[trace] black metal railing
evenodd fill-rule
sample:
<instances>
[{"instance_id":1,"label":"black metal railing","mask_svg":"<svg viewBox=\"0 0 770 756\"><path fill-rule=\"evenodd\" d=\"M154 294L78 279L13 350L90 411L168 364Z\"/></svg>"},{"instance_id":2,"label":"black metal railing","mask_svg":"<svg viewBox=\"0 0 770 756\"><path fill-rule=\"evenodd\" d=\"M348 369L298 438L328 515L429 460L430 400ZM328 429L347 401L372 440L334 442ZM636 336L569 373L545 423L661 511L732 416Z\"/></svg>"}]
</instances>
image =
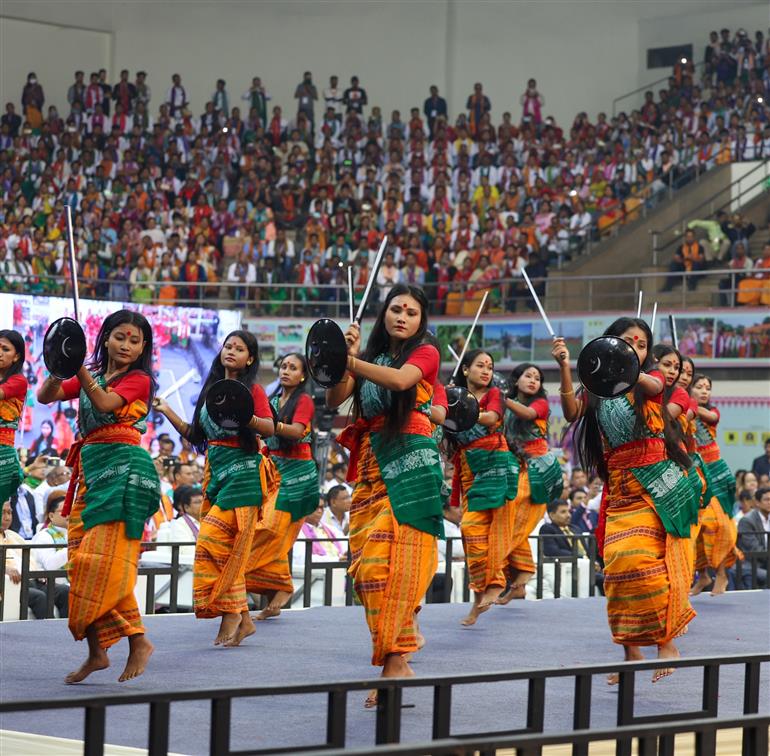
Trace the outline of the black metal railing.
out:
<instances>
[{"instance_id":1,"label":"black metal railing","mask_svg":"<svg viewBox=\"0 0 770 756\"><path fill-rule=\"evenodd\" d=\"M593 534L585 533L572 538L571 554L554 556L548 554L548 544L562 537L556 534L537 534L529 537L535 556L535 575L532 582L535 599L588 596L592 597L601 593L602 571ZM302 539L294 544L305 549L301 572L291 570L300 583L287 606L314 606L313 587L322 582L321 606L333 606L342 596L344 605L354 605L353 580L347 573L350 562L349 549L344 559L329 561L316 559L311 544L337 541L347 545L347 538ZM192 611L191 603L180 602L179 579L190 567L180 562L180 548L196 545L194 541L170 543L146 543L145 547L160 546L171 550L171 562L152 560L152 551L146 552L137 572L146 579L144 613ZM46 593L46 618L54 617L54 580L66 577L66 570L31 570L31 557L35 550L62 548L56 544L26 544L0 545L0 587L4 584L6 569L6 552L17 550L21 556L19 603L19 620L29 618L28 596L30 581L36 581L35 586ZM467 562L454 558L461 546L461 537L446 538L443 566L435 575L426 597L427 603L450 603L459 592L459 601L466 602L470 600ZM736 590L769 588L768 567L770 563L770 535L764 534L765 550L746 552L731 571ZM344 577L343 593L335 595L334 577L341 572ZM0 622L5 618L6 592L0 591ZM169 578L158 590L157 581L165 576ZM460 592L455 590L455 580L461 580ZM453 568L458 564L462 565L460 575ZM293 549L287 557L293 565Z\"/></svg>"},{"instance_id":2,"label":"black metal railing","mask_svg":"<svg viewBox=\"0 0 770 756\"><path fill-rule=\"evenodd\" d=\"M700 690L691 690L690 700L700 700L699 708L658 715L638 715L635 710L635 684L637 674L659 668L661 661L623 662L590 666L508 671L423 678L380 678L345 682L132 694L71 699L11 701L0 704L0 715L66 709L85 710L84 753L88 756L100 756L104 753L107 710L115 706L146 705L150 710L147 744L149 756L165 756L169 749L171 702L210 701L209 752L215 756L242 756L275 753L291 753L346 748L348 694L363 694L374 686L378 691L374 741L377 746L400 743L403 693L411 689L432 688L432 744L406 745L404 753L435 753L435 741L447 747L450 742L461 753L476 750L492 754L492 743L521 742L519 756L539 755L541 746L552 742L573 743L572 756L587 756L592 736L604 731L604 738L617 740L616 756L631 756L632 738L641 736L645 745L640 754L652 754L651 745L656 739L660 754L672 754L675 732L700 732L701 754L714 753L717 729L729 726L743 728L743 756L766 753L768 712L760 712L760 698L762 665L770 662L770 653L666 660L665 665L677 670L693 668L702 670ZM231 750L233 701L248 698L270 698L313 694L327 696L325 739L323 743ZM453 695L461 686L513 682L527 682L525 726L511 726L495 732L452 733ZM554 734L545 734L546 682L561 679L573 680L574 702L571 730ZM591 731L593 676L618 674L617 730ZM743 670L742 719L724 720L731 724L717 725L720 671L726 666L740 666ZM260 714L256 710L249 722L257 721ZM381 749L369 747L368 752L379 753ZM382 749L382 754L402 751Z\"/></svg>"}]
</instances>

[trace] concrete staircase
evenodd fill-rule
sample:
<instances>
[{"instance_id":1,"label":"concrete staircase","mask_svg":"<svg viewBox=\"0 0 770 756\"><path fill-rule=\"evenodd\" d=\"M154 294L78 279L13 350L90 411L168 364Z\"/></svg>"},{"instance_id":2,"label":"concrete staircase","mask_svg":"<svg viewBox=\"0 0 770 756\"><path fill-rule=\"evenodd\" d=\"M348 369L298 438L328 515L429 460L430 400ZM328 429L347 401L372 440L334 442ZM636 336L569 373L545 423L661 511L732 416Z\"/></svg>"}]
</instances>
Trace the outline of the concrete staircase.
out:
<instances>
[{"instance_id":1,"label":"concrete staircase","mask_svg":"<svg viewBox=\"0 0 770 756\"><path fill-rule=\"evenodd\" d=\"M688 219L709 217L700 206L722 191L717 207L728 199L731 175L730 166L722 166L704 174L698 182L689 185L648 213L647 217L621 227L617 235L606 240L596 247L591 255L577 258L560 270L551 272L548 280L546 304L551 311L597 311L602 310L635 311L639 288L644 289L646 302L652 302L651 295L665 309L684 307L698 309L719 305L718 282L722 276L705 276L695 291L683 291L678 285L670 292L661 292L666 276L644 280L637 276L650 273L666 274L675 245L670 243L653 266L652 241L654 231L681 221L683 227ZM750 255L758 259L765 242L769 240L768 217L770 210L770 195L762 194L742 208L741 213L758 228L750 242ZM609 276L609 279L588 281L582 277Z\"/></svg>"}]
</instances>

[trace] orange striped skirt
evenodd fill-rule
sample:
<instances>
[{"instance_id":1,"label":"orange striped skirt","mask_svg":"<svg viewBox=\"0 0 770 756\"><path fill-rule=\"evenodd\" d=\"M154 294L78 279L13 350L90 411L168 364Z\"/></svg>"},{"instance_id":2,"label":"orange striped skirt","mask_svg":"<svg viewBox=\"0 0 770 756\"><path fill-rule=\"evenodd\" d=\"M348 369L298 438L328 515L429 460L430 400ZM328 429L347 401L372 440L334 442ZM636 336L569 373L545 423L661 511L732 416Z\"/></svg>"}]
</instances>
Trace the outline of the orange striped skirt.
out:
<instances>
[{"instance_id":1,"label":"orange striped skirt","mask_svg":"<svg viewBox=\"0 0 770 756\"><path fill-rule=\"evenodd\" d=\"M716 497L713 497L707 505L699 511L699 532L695 545L695 569L704 570L710 567L715 569L723 565L727 568L732 567L736 561L737 529L734 522L727 515Z\"/></svg>"},{"instance_id":2,"label":"orange striped skirt","mask_svg":"<svg viewBox=\"0 0 770 756\"><path fill-rule=\"evenodd\" d=\"M82 514L85 507L85 485L84 474L81 467L78 483L77 495L69 516L68 531L68 576L70 584L68 618L69 629L76 640L84 640L88 627L95 626L101 648L107 649L124 637L143 634L145 630L134 593L137 578L141 540L126 538L123 520L96 525L87 530L83 527Z\"/></svg>"},{"instance_id":3,"label":"orange striped skirt","mask_svg":"<svg viewBox=\"0 0 770 756\"><path fill-rule=\"evenodd\" d=\"M517 563L525 562L522 547L518 545L516 555L512 555L514 525L517 513L515 500L507 500L502 506L492 509L477 511L469 511L467 493L473 481L473 474L464 455L461 451L458 460L460 467L459 481L462 511L461 528L462 540L468 568L470 589L477 593L483 593L489 586L498 586L505 587L507 581L505 571L509 561L509 557ZM519 491L523 485L521 474L519 480ZM529 563L533 562L530 554Z\"/></svg>"},{"instance_id":4,"label":"orange striped skirt","mask_svg":"<svg viewBox=\"0 0 770 756\"><path fill-rule=\"evenodd\" d=\"M695 616L688 595L692 577L691 564L691 538L680 538L669 535L664 528L648 493L628 470L611 470L608 483L606 532L604 543L604 585L607 601L608 620L613 639L616 643L635 646L662 644L684 633L688 624Z\"/></svg>"},{"instance_id":5,"label":"orange striped skirt","mask_svg":"<svg viewBox=\"0 0 770 756\"><path fill-rule=\"evenodd\" d=\"M372 640L372 665L383 666L388 654L407 654L418 650L415 615L437 569L436 537L408 525L398 523L393 514L385 485L366 433L362 440L358 462L358 481L355 487L350 515L350 531L351 565L349 569L357 595L363 605Z\"/></svg>"},{"instance_id":6,"label":"orange striped skirt","mask_svg":"<svg viewBox=\"0 0 770 756\"><path fill-rule=\"evenodd\" d=\"M514 510L513 535L513 546L507 558L504 570L508 583L521 584L524 575L528 576L535 573L536 569L532 554L529 537L542 519L546 509L546 504L535 504L531 501L529 480L525 467L520 472Z\"/></svg>"}]
</instances>

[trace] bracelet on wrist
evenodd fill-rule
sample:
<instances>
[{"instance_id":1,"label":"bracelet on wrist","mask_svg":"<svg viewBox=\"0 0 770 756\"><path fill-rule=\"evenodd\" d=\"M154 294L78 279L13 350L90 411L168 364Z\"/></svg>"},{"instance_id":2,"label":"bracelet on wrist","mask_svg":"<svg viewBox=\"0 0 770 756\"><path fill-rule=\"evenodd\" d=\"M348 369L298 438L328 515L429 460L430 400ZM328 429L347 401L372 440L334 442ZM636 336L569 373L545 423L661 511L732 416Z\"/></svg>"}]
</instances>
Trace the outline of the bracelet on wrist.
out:
<instances>
[{"instance_id":1,"label":"bracelet on wrist","mask_svg":"<svg viewBox=\"0 0 770 756\"><path fill-rule=\"evenodd\" d=\"M574 394L574 389L570 389L569 391L562 391L563 390L559 389L559 394L562 396L566 396Z\"/></svg>"}]
</instances>

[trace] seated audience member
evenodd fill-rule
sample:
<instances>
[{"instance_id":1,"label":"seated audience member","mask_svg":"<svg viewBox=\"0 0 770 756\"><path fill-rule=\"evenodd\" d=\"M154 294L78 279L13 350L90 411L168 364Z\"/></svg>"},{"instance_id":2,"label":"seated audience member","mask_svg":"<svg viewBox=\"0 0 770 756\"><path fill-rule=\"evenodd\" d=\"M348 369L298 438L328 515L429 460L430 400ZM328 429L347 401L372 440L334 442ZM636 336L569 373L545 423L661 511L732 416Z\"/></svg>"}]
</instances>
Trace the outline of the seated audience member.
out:
<instances>
[{"instance_id":1,"label":"seated audience member","mask_svg":"<svg viewBox=\"0 0 770 756\"><path fill-rule=\"evenodd\" d=\"M569 494L569 500L571 508L571 515L570 522L574 529L581 533L592 533L596 528L598 521L598 512L589 510L588 505L588 494L582 489L572 489Z\"/></svg>"},{"instance_id":2,"label":"seated audience member","mask_svg":"<svg viewBox=\"0 0 770 756\"><path fill-rule=\"evenodd\" d=\"M174 519L161 523L158 529L157 536L158 549L152 556L152 561L172 562L172 551L170 547L159 545L169 543L187 543L197 540L200 524L200 516L203 499L202 490L196 486L185 484L177 487L173 493L173 506L176 513ZM179 546L179 565L191 566L194 561L195 545Z\"/></svg>"},{"instance_id":3,"label":"seated audience member","mask_svg":"<svg viewBox=\"0 0 770 756\"><path fill-rule=\"evenodd\" d=\"M34 550L34 557L41 570L63 570L68 560L67 543L68 517L62 515L67 490L57 489L49 492L46 504L46 512L43 528L31 540L31 544L56 545L57 548L42 548ZM37 619L44 619L47 615L46 578L30 580L29 591L29 605ZM55 578L54 593L54 603L61 618L68 617L69 585L65 577Z\"/></svg>"},{"instance_id":4,"label":"seated audience member","mask_svg":"<svg viewBox=\"0 0 770 756\"><path fill-rule=\"evenodd\" d=\"M71 477L71 469L65 466L62 461L56 457L49 457L46 468L47 472L44 480L33 490L33 494L35 501L37 518L40 524L45 520L47 503L48 497L53 490L66 487Z\"/></svg>"},{"instance_id":5,"label":"seated audience member","mask_svg":"<svg viewBox=\"0 0 770 756\"><path fill-rule=\"evenodd\" d=\"M327 508L324 513L322 520L325 525L337 533L342 537L347 536L349 531L349 512L352 501L350 492L345 486L337 485L329 489L326 495Z\"/></svg>"},{"instance_id":6,"label":"seated audience member","mask_svg":"<svg viewBox=\"0 0 770 756\"><path fill-rule=\"evenodd\" d=\"M702 245L696 240L694 230L688 229L685 234L684 242L676 249L669 270L673 273L690 272L703 270L705 266L705 253ZM672 275L667 278L662 291L667 292L671 290L682 281L682 276ZM686 282L688 290L695 290L700 277L695 276L686 276Z\"/></svg>"},{"instance_id":7,"label":"seated audience member","mask_svg":"<svg viewBox=\"0 0 770 756\"><path fill-rule=\"evenodd\" d=\"M334 486L343 486L347 488L348 492L352 494L352 487L346 482L347 470L347 464L338 462L332 465L331 469L332 477L324 481L322 492L327 494Z\"/></svg>"},{"instance_id":8,"label":"seated audience member","mask_svg":"<svg viewBox=\"0 0 770 756\"><path fill-rule=\"evenodd\" d=\"M341 538L337 530L330 527L323 522L323 517L326 506L325 498L321 497L318 506L314 512L306 516L297 541L293 547L292 558L292 571L296 574L300 574L304 571L306 543L302 542L301 538L311 543L313 561L324 562L344 561L347 557L348 549L347 539Z\"/></svg>"},{"instance_id":9,"label":"seated audience member","mask_svg":"<svg viewBox=\"0 0 770 756\"><path fill-rule=\"evenodd\" d=\"M453 507L446 503L443 508L444 528L446 540L440 538L437 542L439 558L440 563L445 562L446 558L447 544L448 539L452 538L452 561L463 561L465 557L461 536L460 523L462 515L462 511L460 507Z\"/></svg>"},{"instance_id":10,"label":"seated audience member","mask_svg":"<svg viewBox=\"0 0 770 756\"><path fill-rule=\"evenodd\" d=\"M752 472L758 477L765 475L770 475L770 438L765 441L764 448L764 454L754 459L752 465Z\"/></svg>"},{"instance_id":11,"label":"seated audience member","mask_svg":"<svg viewBox=\"0 0 770 756\"><path fill-rule=\"evenodd\" d=\"M768 553L767 540L770 536L770 487L764 487L757 490L757 507L744 516L738 524L738 533L737 546L747 558L750 554ZM757 587L768 587L768 561L766 556L757 558ZM751 562L748 558L741 562L741 569L744 587L751 588Z\"/></svg>"},{"instance_id":12,"label":"seated audience member","mask_svg":"<svg viewBox=\"0 0 770 756\"><path fill-rule=\"evenodd\" d=\"M555 499L547 504L547 511L550 521L543 524L539 530L540 535L549 536L544 539L543 552L546 557L559 557L586 556L586 551L582 542L581 531L570 524L570 505L568 501L563 499ZM575 547L575 538L578 539Z\"/></svg>"},{"instance_id":13,"label":"seated audience member","mask_svg":"<svg viewBox=\"0 0 770 756\"><path fill-rule=\"evenodd\" d=\"M737 501L736 510L733 516L733 520L736 524L748 514L756 508L757 503L754 492L747 490L743 490L738 494Z\"/></svg>"}]
</instances>

